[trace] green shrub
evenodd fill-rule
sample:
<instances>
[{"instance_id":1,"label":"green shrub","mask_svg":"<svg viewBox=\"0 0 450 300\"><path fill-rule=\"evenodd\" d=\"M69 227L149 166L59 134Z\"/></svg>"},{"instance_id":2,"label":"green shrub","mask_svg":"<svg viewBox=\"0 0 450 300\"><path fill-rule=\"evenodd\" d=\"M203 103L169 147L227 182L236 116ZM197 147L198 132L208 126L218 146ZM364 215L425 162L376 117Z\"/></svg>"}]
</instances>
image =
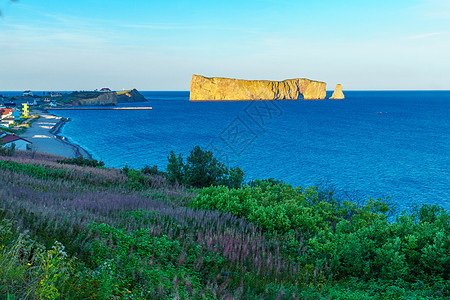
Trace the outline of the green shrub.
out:
<instances>
[{"instance_id":1,"label":"green shrub","mask_svg":"<svg viewBox=\"0 0 450 300\"><path fill-rule=\"evenodd\" d=\"M150 229L140 229L133 233L104 224L91 223L90 227L98 236L97 240L92 243L92 260L97 266L107 265L113 277L119 282L131 287L136 286L144 287L141 292L146 299L155 298L170 298L178 295L182 298L194 297L196 292L201 286L200 275L188 266L193 264L193 259L200 254L194 249L183 249L179 241L169 240L167 236L153 237L149 235ZM182 255L185 259L179 260ZM190 286L188 291L185 286Z\"/></svg>"},{"instance_id":2,"label":"green shrub","mask_svg":"<svg viewBox=\"0 0 450 300\"><path fill-rule=\"evenodd\" d=\"M191 202L191 206L195 208L214 210L230 213L239 217L243 217L269 231L273 230L284 232L291 230L298 230L313 235L321 230L331 230L340 219L349 219L351 215L357 214L359 216L364 214L366 219L354 219L360 223L367 219L374 219L380 214L385 218L384 212L390 211L388 207L379 200L370 201L364 206L344 201L340 202L333 199L331 195L327 198L319 199L320 193L317 187L302 188L289 185L278 181L268 180L255 180L248 185L244 185L242 188L232 189L224 186L204 188L199 193Z\"/></svg>"},{"instance_id":3,"label":"green shrub","mask_svg":"<svg viewBox=\"0 0 450 300\"><path fill-rule=\"evenodd\" d=\"M134 190L141 190L152 187L152 178L148 176L146 176L140 171L132 169L128 169L125 173L127 175L128 179L127 186Z\"/></svg>"},{"instance_id":4,"label":"green shrub","mask_svg":"<svg viewBox=\"0 0 450 300\"><path fill-rule=\"evenodd\" d=\"M156 165L152 166L154 167L146 166L140 170L144 174L152 175L156 175L167 176L167 173L162 171L158 170L158 166Z\"/></svg>"},{"instance_id":5,"label":"green shrub","mask_svg":"<svg viewBox=\"0 0 450 300\"><path fill-rule=\"evenodd\" d=\"M16 143L12 143L11 147L6 147L4 146L2 138L0 138L0 155L7 156L13 156L15 152Z\"/></svg>"},{"instance_id":6,"label":"green shrub","mask_svg":"<svg viewBox=\"0 0 450 300\"><path fill-rule=\"evenodd\" d=\"M57 162L65 164L69 164L82 166L95 167L101 167L105 165L105 163L104 162L100 160L100 161L93 159L83 158L83 156L77 156L79 157L68 159L58 160Z\"/></svg>"},{"instance_id":7,"label":"green shrub","mask_svg":"<svg viewBox=\"0 0 450 300\"><path fill-rule=\"evenodd\" d=\"M177 157L173 151L171 151L168 157L168 164L167 168L168 180L171 182L175 182L199 188L213 186L226 186L232 188L237 188L242 185L244 174L242 170L238 167L228 169L225 165L213 157L213 153L210 151L203 151L199 146L195 146L187 160L186 165L183 161L183 157L180 153Z\"/></svg>"},{"instance_id":8,"label":"green shrub","mask_svg":"<svg viewBox=\"0 0 450 300\"><path fill-rule=\"evenodd\" d=\"M422 281L436 286L450 280L450 214L443 209L436 206L423 205L420 209L416 208L413 214L400 214L393 223L387 219L390 209L390 205L380 199L370 199L364 204L358 204L346 201L338 201L333 198L333 193L329 192L327 197L315 187L301 188L271 180L256 180L238 189L230 189L224 186L203 188L190 203L193 208L217 210L245 218L261 227L268 232L288 233L293 231L300 232L308 241L307 255L295 258L305 263L330 270L328 275L335 280L347 280L354 277L367 281L376 279L385 282L400 280L410 283ZM448 283L442 290L443 295L450 296Z\"/></svg>"},{"instance_id":9,"label":"green shrub","mask_svg":"<svg viewBox=\"0 0 450 300\"><path fill-rule=\"evenodd\" d=\"M317 236L310 240L310 244L313 255L318 261L328 261L334 270L337 277L361 277L367 280L372 279L393 280L400 279L410 282L419 280L429 282L443 280L450 280L450 215L442 209L435 206L424 205L420 209L416 210L417 214L403 214L397 217L395 222L389 222L383 218L379 217L366 223L358 222L356 215L350 220L343 220L338 223L334 232L321 230Z\"/></svg>"}]
</instances>

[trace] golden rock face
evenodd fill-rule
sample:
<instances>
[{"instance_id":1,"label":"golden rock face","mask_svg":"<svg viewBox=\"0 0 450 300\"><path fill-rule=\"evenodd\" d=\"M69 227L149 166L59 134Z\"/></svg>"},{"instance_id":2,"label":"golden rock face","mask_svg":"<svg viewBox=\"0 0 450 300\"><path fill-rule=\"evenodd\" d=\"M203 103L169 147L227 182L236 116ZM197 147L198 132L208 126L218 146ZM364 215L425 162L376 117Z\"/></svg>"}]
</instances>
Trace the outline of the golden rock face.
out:
<instances>
[{"instance_id":1,"label":"golden rock face","mask_svg":"<svg viewBox=\"0 0 450 300\"><path fill-rule=\"evenodd\" d=\"M326 83L307 79L292 79L281 81L255 80L245 80L215 77L206 77L199 75L193 75L190 86L190 101L197 101L220 100L297 100L301 94L304 99L325 99L326 93Z\"/></svg>"},{"instance_id":2,"label":"golden rock face","mask_svg":"<svg viewBox=\"0 0 450 300\"><path fill-rule=\"evenodd\" d=\"M334 99L338 100L345 99L342 88L342 86L341 84L337 84L333 93L330 99Z\"/></svg>"}]
</instances>

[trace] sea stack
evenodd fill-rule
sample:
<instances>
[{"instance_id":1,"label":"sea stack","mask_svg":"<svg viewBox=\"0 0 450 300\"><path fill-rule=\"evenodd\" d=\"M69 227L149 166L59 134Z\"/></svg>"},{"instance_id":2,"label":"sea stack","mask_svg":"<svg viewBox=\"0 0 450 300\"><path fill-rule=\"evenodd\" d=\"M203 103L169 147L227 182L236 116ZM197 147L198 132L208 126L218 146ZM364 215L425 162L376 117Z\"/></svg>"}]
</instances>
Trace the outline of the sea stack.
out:
<instances>
[{"instance_id":1,"label":"sea stack","mask_svg":"<svg viewBox=\"0 0 450 300\"><path fill-rule=\"evenodd\" d=\"M330 99L334 99L338 100L345 99L343 92L342 86L341 84L337 84L333 93Z\"/></svg>"},{"instance_id":2,"label":"sea stack","mask_svg":"<svg viewBox=\"0 0 450 300\"><path fill-rule=\"evenodd\" d=\"M326 95L326 83L302 78L284 80L282 81L256 80L245 80L228 78L214 77L206 77L199 75L193 75L190 85L190 101L197 101L248 100L298 100L301 94L305 100L310 99L325 99Z\"/></svg>"}]
</instances>

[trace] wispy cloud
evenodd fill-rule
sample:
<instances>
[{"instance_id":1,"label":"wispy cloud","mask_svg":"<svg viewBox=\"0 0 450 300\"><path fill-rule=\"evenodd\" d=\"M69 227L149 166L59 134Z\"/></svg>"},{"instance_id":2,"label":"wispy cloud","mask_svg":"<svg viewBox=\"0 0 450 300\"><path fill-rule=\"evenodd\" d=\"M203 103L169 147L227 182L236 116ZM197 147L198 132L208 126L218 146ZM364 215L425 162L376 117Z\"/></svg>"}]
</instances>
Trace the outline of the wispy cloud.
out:
<instances>
[{"instance_id":1,"label":"wispy cloud","mask_svg":"<svg viewBox=\"0 0 450 300\"><path fill-rule=\"evenodd\" d=\"M122 24L124 25L119 25L119 27L129 28L142 29L163 30L184 30L203 29L211 29L211 27L209 26L192 26L164 24Z\"/></svg>"},{"instance_id":2,"label":"wispy cloud","mask_svg":"<svg viewBox=\"0 0 450 300\"><path fill-rule=\"evenodd\" d=\"M204 30L223 31L227 31L238 32L248 34L262 34L262 31L256 30L250 28L246 28L227 26L219 26L210 24L198 25L191 25L173 24L167 23L169 24L124 24L116 25L119 27L133 29L137 29L160 30L184 30L188 31L193 30Z\"/></svg>"},{"instance_id":3,"label":"wispy cloud","mask_svg":"<svg viewBox=\"0 0 450 300\"><path fill-rule=\"evenodd\" d=\"M439 32L435 32L433 33L428 33L416 35L408 37L410 39L420 39L429 38L435 36L441 35L443 33Z\"/></svg>"}]
</instances>

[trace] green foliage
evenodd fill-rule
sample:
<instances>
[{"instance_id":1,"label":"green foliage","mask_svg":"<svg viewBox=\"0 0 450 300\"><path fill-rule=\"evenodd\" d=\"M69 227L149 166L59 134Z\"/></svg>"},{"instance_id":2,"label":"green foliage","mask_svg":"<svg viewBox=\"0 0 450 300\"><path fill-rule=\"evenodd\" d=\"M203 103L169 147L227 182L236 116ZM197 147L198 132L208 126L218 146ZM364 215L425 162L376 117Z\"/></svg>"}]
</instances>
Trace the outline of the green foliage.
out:
<instances>
[{"instance_id":1,"label":"green foliage","mask_svg":"<svg viewBox=\"0 0 450 300\"><path fill-rule=\"evenodd\" d=\"M66 281L68 278L68 274L70 271L70 262L67 258L67 255L62 244L56 241L53 247L48 252L39 254L40 264L40 268L36 272L37 277L41 276L41 278L36 289L35 294L38 299L58 299L61 295L58 289L58 285L62 281Z\"/></svg>"},{"instance_id":2,"label":"green foliage","mask_svg":"<svg viewBox=\"0 0 450 300\"><path fill-rule=\"evenodd\" d=\"M198 190L195 198L178 185L168 185L155 168L133 170L127 166L122 170L66 165L41 161L26 164L20 157L7 158L18 161L0 161L0 298L21 299L314 299L449 299L450 218L448 211L436 206L423 205L412 212L398 215L392 220L387 218L391 210L386 201L369 199L363 205L338 198L333 191L323 191L315 187L294 187L275 179L255 180L241 187L211 186ZM199 160L184 161L173 153L172 160L184 178L187 166L213 157L198 151ZM67 256L62 245L54 240L62 242L67 248ZM6 216L17 221L4 220Z\"/></svg>"},{"instance_id":3,"label":"green foliage","mask_svg":"<svg viewBox=\"0 0 450 300\"><path fill-rule=\"evenodd\" d=\"M175 151L171 151L168 157L167 173L169 182L176 183L174 182L183 183L185 182L185 165L184 165L182 156L180 153L177 157L174 152Z\"/></svg>"},{"instance_id":4,"label":"green foliage","mask_svg":"<svg viewBox=\"0 0 450 300\"><path fill-rule=\"evenodd\" d=\"M150 166L146 166L140 170L144 174L152 175L156 175L167 176L167 173L162 171L158 170L158 166L156 165L155 165L151 167Z\"/></svg>"},{"instance_id":5,"label":"green foliage","mask_svg":"<svg viewBox=\"0 0 450 300\"><path fill-rule=\"evenodd\" d=\"M128 178L127 186L134 190L142 190L148 188L152 186L152 178L143 174L142 172L137 170L131 169L125 172Z\"/></svg>"},{"instance_id":6,"label":"green foliage","mask_svg":"<svg viewBox=\"0 0 450 300\"><path fill-rule=\"evenodd\" d=\"M58 160L57 162L65 164L69 164L82 166L95 167L101 167L105 165L105 163L104 162L100 160L100 161L93 159L83 158L83 156L78 156L77 158L67 159L62 160Z\"/></svg>"},{"instance_id":7,"label":"green foliage","mask_svg":"<svg viewBox=\"0 0 450 300\"><path fill-rule=\"evenodd\" d=\"M0 161L0 169L10 170L13 171L28 174L34 177L43 179L56 178L65 178L67 174L66 170L58 169L49 169L42 166L37 166L25 164L18 163L13 161Z\"/></svg>"},{"instance_id":8,"label":"green foliage","mask_svg":"<svg viewBox=\"0 0 450 300\"><path fill-rule=\"evenodd\" d=\"M205 188L200 191L196 198L191 201L191 206L195 208L214 210L230 213L239 217L243 217L269 231L274 230L282 232L287 232L291 230L300 230L306 234L313 235L320 230L330 230L339 220L348 219L354 214L360 215L364 213L369 220L380 216L385 219L383 212L390 209L379 200L375 200L362 207L346 201L340 202L332 199L332 192L321 201L318 196L323 196L316 187L302 188L272 180L256 180L245 186L234 190L223 186Z\"/></svg>"},{"instance_id":9,"label":"green foliage","mask_svg":"<svg viewBox=\"0 0 450 300\"><path fill-rule=\"evenodd\" d=\"M95 98L99 97L102 93L101 92L91 91L77 91L70 93L68 96L64 98L64 103L67 104L73 103L77 104L83 101L83 100Z\"/></svg>"},{"instance_id":10,"label":"green foliage","mask_svg":"<svg viewBox=\"0 0 450 300\"><path fill-rule=\"evenodd\" d=\"M11 223L1 222L0 227L0 296L8 294L17 296L17 298L29 296L36 285L36 281L33 275L32 268L34 257L35 248L33 247L33 243L26 234L22 234L14 233L11 229Z\"/></svg>"},{"instance_id":11,"label":"green foliage","mask_svg":"<svg viewBox=\"0 0 450 300\"><path fill-rule=\"evenodd\" d=\"M15 152L16 143L12 143L11 147L6 147L4 146L2 138L0 138L0 155L5 156L13 156Z\"/></svg>"},{"instance_id":12,"label":"green foliage","mask_svg":"<svg viewBox=\"0 0 450 300\"><path fill-rule=\"evenodd\" d=\"M128 175L128 174L131 169L128 165L127 163L122 169L123 174Z\"/></svg>"},{"instance_id":13,"label":"green foliage","mask_svg":"<svg viewBox=\"0 0 450 300\"><path fill-rule=\"evenodd\" d=\"M106 264L117 283L121 277L122 283L126 286L144 285L142 297L153 298L157 295L158 298L172 298L175 294L184 299L196 295L187 290L185 286L189 285L191 289L196 290L201 287L201 275L190 268L200 248L183 249L179 241L170 240L164 235L160 237L152 237L149 233L150 229L143 229L127 233L124 229L115 228L109 225L92 223L89 227L99 236L92 245L92 259L96 265L100 266ZM175 263L182 253L185 259ZM139 218L143 214L138 212L132 216Z\"/></svg>"},{"instance_id":14,"label":"green foliage","mask_svg":"<svg viewBox=\"0 0 450 300\"><path fill-rule=\"evenodd\" d=\"M27 299L31 298L38 299L110 299L114 296L128 295L132 292L122 284L121 290L117 283L122 282L116 278L112 278L104 264L94 271L87 268L75 258L70 258L66 253L62 244L56 241L51 249L47 250L42 246L34 241L27 235L16 232L13 228L13 222L5 219L0 221L0 299L7 295L7 299Z\"/></svg>"},{"instance_id":15,"label":"green foliage","mask_svg":"<svg viewBox=\"0 0 450 300\"><path fill-rule=\"evenodd\" d=\"M177 182L199 188L213 186L226 186L230 188L237 188L242 185L244 174L242 170L238 167L228 169L225 165L213 157L213 153L210 151L204 151L199 146L195 146L187 160L186 165L183 161L183 157L180 153L177 157L173 151L171 151L168 157L168 167L167 165L168 180L172 182Z\"/></svg>"},{"instance_id":16,"label":"green foliage","mask_svg":"<svg viewBox=\"0 0 450 300\"><path fill-rule=\"evenodd\" d=\"M416 208L413 214L398 215L395 222L389 222L386 217L390 210L389 205L379 199L370 199L363 205L333 199L333 193L324 194L313 187L304 189L272 180L256 180L238 189L229 189L225 187L211 187L202 189L190 205L195 208L217 210L245 218L258 225L268 232L288 232L300 230L308 239L308 255L300 259L308 264L313 264L321 268L330 268L330 277L337 280L355 277L368 281L377 279L385 282L400 280L411 283L421 281L437 285L447 282L442 289L443 295L450 296L450 271L450 214L443 209L436 206L423 205L420 209Z\"/></svg>"},{"instance_id":17,"label":"green foliage","mask_svg":"<svg viewBox=\"0 0 450 300\"><path fill-rule=\"evenodd\" d=\"M370 219L366 222L360 222L355 216L350 220L342 220L336 226L336 230L332 231L321 230L310 242L313 256L323 263L328 262L335 272L335 278L360 277L366 280L374 279L391 280L401 279L408 282L450 280L449 268L450 264L450 215L443 210L435 206L424 205L414 215L403 214L397 217L395 222L391 223L382 218Z\"/></svg>"}]
</instances>

